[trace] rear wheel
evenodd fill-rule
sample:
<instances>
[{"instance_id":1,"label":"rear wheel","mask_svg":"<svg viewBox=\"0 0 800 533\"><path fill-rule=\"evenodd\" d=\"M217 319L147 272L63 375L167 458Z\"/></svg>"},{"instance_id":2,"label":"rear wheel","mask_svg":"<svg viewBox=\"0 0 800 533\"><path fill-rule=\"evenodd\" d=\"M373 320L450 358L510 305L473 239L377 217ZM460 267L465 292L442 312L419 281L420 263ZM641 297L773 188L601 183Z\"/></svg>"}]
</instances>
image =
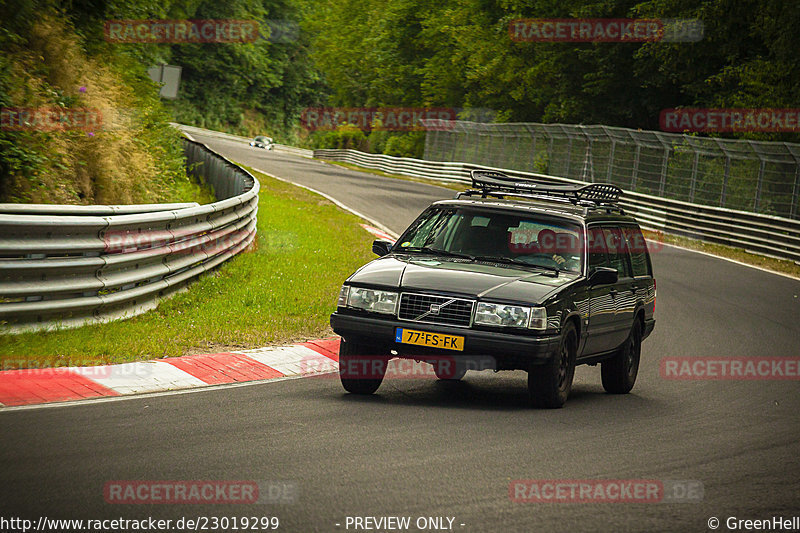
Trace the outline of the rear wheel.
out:
<instances>
[{"instance_id":1,"label":"rear wheel","mask_svg":"<svg viewBox=\"0 0 800 533\"><path fill-rule=\"evenodd\" d=\"M389 357L374 354L375 350L369 348L363 344L351 342L342 338L340 342L339 355L339 371L341 383L346 391L355 394L372 394L378 389L384 377Z\"/></svg>"},{"instance_id":2,"label":"rear wheel","mask_svg":"<svg viewBox=\"0 0 800 533\"><path fill-rule=\"evenodd\" d=\"M528 372L528 388L531 401L534 406L548 408L559 408L563 406L570 393L574 376L577 351L577 333L573 322L568 322L563 329L561 339L558 350L547 364L539 366L532 366Z\"/></svg>"},{"instance_id":3,"label":"rear wheel","mask_svg":"<svg viewBox=\"0 0 800 533\"><path fill-rule=\"evenodd\" d=\"M637 377L641 350L642 330L641 321L637 318L626 341L613 357L601 363L602 386L608 393L617 394L624 394L629 392L633 387Z\"/></svg>"}]
</instances>

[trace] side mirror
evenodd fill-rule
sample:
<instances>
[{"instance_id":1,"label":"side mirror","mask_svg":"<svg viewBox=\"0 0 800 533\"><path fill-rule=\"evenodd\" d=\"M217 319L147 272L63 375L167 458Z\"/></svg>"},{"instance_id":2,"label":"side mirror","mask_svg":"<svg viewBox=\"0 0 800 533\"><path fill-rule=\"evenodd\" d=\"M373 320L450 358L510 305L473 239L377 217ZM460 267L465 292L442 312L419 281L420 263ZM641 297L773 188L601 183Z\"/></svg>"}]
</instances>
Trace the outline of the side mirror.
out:
<instances>
[{"instance_id":1,"label":"side mirror","mask_svg":"<svg viewBox=\"0 0 800 533\"><path fill-rule=\"evenodd\" d=\"M386 240L378 239L373 242L372 249L373 253L374 253L380 257L382 257L390 253L393 243Z\"/></svg>"},{"instance_id":2,"label":"side mirror","mask_svg":"<svg viewBox=\"0 0 800 533\"><path fill-rule=\"evenodd\" d=\"M590 273L588 281L591 286L614 284L618 282L618 271L615 269L607 267L596 267Z\"/></svg>"}]
</instances>

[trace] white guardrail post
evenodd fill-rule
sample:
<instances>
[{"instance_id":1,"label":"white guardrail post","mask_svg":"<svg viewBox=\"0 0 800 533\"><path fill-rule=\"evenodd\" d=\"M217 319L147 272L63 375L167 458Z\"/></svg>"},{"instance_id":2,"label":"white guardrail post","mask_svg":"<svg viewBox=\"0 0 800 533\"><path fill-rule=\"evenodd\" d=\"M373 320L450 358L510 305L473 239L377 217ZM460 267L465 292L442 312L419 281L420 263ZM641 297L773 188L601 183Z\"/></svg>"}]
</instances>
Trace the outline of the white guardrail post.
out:
<instances>
[{"instance_id":1,"label":"white guardrail post","mask_svg":"<svg viewBox=\"0 0 800 533\"><path fill-rule=\"evenodd\" d=\"M800 220L697 204L626 191L621 200L621 204L645 229L686 236L708 242L732 246L763 255L800 262ZM349 149L325 149L313 151L315 158L344 162L389 173L452 182L470 184L469 171L478 168L492 168L479 165L464 163L431 161L366 153ZM553 176L492 167L511 176L528 177L559 183L585 183L580 181Z\"/></svg>"},{"instance_id":2,"label":"white guardrail post","mask_svg":"<svg viewBox=\"0 0 800 533\"><path fill-rule=\"evenodd\" d=\"M0 332L9 333L75 326L133 316L155 307L159 300L185 287L190 282L245 249L255 239L259 183L250 173L195 141L183 139L189 172L213 186L217 201L209 205L173 204L107 206L81 206L0 204Z\"/></svg>"}]
</instances>

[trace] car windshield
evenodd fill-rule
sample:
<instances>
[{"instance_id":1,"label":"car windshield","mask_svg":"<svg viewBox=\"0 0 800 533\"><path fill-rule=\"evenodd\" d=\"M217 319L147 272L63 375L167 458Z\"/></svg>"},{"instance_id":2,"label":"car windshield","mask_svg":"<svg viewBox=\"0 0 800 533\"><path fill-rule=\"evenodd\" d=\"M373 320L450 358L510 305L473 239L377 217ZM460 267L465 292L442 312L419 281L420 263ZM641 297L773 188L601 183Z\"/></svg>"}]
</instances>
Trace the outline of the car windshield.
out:
<instances>
[{"instance_id":1,"label":"car windshield","mask_svg":"<svg viewBox=\"0 0 800 533\"><path fill-rule=\"evenodd\" d=\"M268 142L269 139L267 137L261 136L257 136L256 138L255 136L255 141L266 142Z\"/></svg>"},{"instance_id":2,"label":"car windshield","mask_svg":"<svg viewBox=\"0 0 800 533\"><path fill-rule=\"evenodd\" d=\"M467 209L432 209L416 221L403 235L394 250L421 253L438 253L449 256L457 256L478 260L495 260L508 263L535 266L562 271L581 272L583 267L583 243L581 225L569 221L552 217L542 217L521 213L517 214L501 211L479 211Z\"/></svg>"}]
</instances>

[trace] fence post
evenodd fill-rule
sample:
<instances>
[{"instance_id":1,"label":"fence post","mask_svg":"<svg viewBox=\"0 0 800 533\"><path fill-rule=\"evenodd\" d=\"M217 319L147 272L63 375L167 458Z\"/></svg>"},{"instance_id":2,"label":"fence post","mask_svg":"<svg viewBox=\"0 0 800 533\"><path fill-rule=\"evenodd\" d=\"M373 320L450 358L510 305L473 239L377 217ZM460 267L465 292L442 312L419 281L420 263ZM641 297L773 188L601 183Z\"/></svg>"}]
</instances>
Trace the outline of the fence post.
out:
<instances>
[{"instance_id":1,"label":"fence post","mask_svg":"<svg viewBox=\"0 0 800 533\"><path fill-rule=\"evenodd\" d=\"M478 130L474 136L476 141L473 156L471 163L477 164L479 160L479 150L481 138L481 132L479 131Z\"/></svg>"},{"instance_id":2,"label":"fence post","mask_svg":"<svg viewBox=\"0 0 800 533\"><path fill-rule=\"evenodd\" d=\"M800 195L800 160L795 156L795 177L793 189L791 205L790 212L790 218L797 218L798 198Z\"/></svg>"},{"instance_id":3,"label":"fence post","mask_svg":"<svg viewBox=\"0 0 800 533\"><path fill-rule=\"evenodd\" d=\"M760 162L757 181L754 202L754 211L759 212L760 201L762 192L763 180L765 170L765 166L766 162L759 154Z\"/></svg>"},{"instance_id":4,"label":"fence post","mask_svg":"<svg viewBox=\"0 0 800 533\"><path fill-rule=\"evenodd\" d=\"M595 178L593 160L593 143L594 139L581 127L581 131L585 137L587 145L584 160L584 166L581 179L584 181L588 181L591 183L595 183ZM586 179L588 173L589 180Z\"/></svg>"},{"instance_id":5,"label":"fence post","mask_svg":"<svg viewBox=\"0 0 800 533\"><path fill-rule=\"evenodd\" d=\"M529 160L528 171L535 171L535 167L536 143L536 131L535 124L529 125L531 126L525 125L526 130L529 132L532 138L532 146L530 155Z\"/></svg>"},{"instance_id":6,"label":"fence post","mask_svg":"<svg viewBox=\"0 0 800 533\"><path fill-rule=\"evenodd\" d=\"M689 202L693 202L695 195L697 178L697 174L698 170L700 153L697 148L693 146L694 154L694 158L692 168L692 172L691 176L689 198Z\"/></svg>"},{"instance_id":7,"label":"fence post","mask_svg":"<svg viewBox=\"0 0 800 533\"><path fill-rule=\"evenodd\" d=\"M522 134L521 136L518 131L515 133L516 141L514 151L514 159L513 159L515 167L521 170L523 169L523 165L519 162L520 146L522 138Z\"/></svg>"},{"instance_id":8,"label":"fence post","mask_svg":"<svg viewBox=\"0 0 800 533\"><path fill-rule=\"evenodd\" d=\"M729 177L731 158L725 151L725 163L723 181L721 189L720 202L720 207L724 207L726 200L726 190Z\"/></svg>"},{"instance_id":9,"label":"fence post","mask_svg":"<svg viewBox=\"0 0 800 533\"><path fill-rule=\"evenodd\" d=\"M636 182L636 178L637 178L640 156L641 145L634 139L636 145L633 170L632 172L630 189L635 192Z\"/></svg>"},{"instance_id":10,"label":"fence post","mask_svg":"<svg viewBox=\"0 0 800 533\"><path fill-rule=\"evenodd\" d=\"M606 182L611 184L613 177L613 169L615 154L616 143L616 139L612 137L611 140L611 147L609 155L607 171Z\"/></svg>"},{"instance_id":11,"label":"fence post","mask_svg":"<svg viewBox=\"0 0 800 533\"><path fill-rule=\"evenodd\" d=\"M438 136L438 132L427 129L426 131L424 151L423 154L423 159L430 160L437 160L435 155L438 150L434 150L433 146L437 146Z\"/></svg>"},{"instance_id":12,"label":"fence post","mask_svg":"<svg viewBox=\"0 0 800 533\"><path fill-rule=\"evenodd\" d=\"M671 152L671 148L669 145L659 138L662 143L664 150L664 155L662 161L661 176L659 188L659 195L663 197L665 192L665 189L667 173L669 156Z\"/></svg>"},{"instance_id":13,"label":"fence post","mask_svg":"<svg viewBox=\"0 0 800 533\"><path fill-rule=\"evenodd\" d=\"M503 148L499 150L496 150L497 155L498 154L495 165L492 166L503 168L504 164L503 164L505 153L505 149L508 145L506 131L505 133L505 129L502 133L502 142Z\"/></svg>"}]
</instances>

